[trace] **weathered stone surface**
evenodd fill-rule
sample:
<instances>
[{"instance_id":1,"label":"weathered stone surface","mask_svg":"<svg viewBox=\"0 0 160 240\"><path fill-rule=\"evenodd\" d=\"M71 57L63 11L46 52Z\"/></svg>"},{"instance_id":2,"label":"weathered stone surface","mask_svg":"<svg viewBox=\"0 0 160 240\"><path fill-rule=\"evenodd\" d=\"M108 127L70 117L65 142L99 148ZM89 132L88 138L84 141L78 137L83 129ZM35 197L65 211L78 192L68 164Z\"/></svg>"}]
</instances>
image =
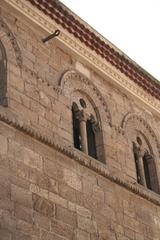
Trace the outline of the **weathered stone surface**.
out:
<instances>
[{"instance_id":1,"label":"weathered stone surface","mask_svg":"<svg viewBox=\"0 0 160 240\"><path fill-rule=\"evenodd\" d=\"M64 240L64 238L56 234L52 233L42 230L41 235L41 240L54 240L52 239L57 240Z\"/></svg>"},{"instance_id":2,"label":"weathered stone surface","mask_svg":"<svg viewBox=\"0 0 160 240\"><path fill-rule=\"evenodd\" d=\"M41 171L43 166L43 162L42 157L37 154L34 152L28 149L25 149L24 152L24 164L25 164L40 171Z\"/></svg>"},{"instance_id":3,"label":"weathered stone surface","mask_svg":"<svg viewBox=\"0 0 160 240\"><path fill-rule=\"evenodd\" d=\"M37 185L35 184L31 184L30 187L30 191L33 193L37 194L43 198L48 199L48 190L41 188Z\"/></svg>"},{"instance_id":4,"label":"weathered stone surface","mask_svg":"<svg viewBox=\"0 0 160 240\"><path fill-rule=\"evenodd\" d=\"M10 212L6 210L1 210L0 213L0 229L5 229L9 232L14 232L16 228L16 221L14 217L12 216L11 212Z\"/></svg>"},{"instance_id":5,"label":"weathered stone surface","mask_svg":"<svg viewBox=\"0 0 160 240\"><path fill-rule=\"evenodd\" d=\"M33 193L32 197L33 201L33 209L38 212L45 216L49 217L53 217L55 214L55 205L50 201L38 195Z\"/></svg>"},{"instance_id":6,"label":"weathered stone surface","mask_svg":"<svg viewBox=\"0 0 160 240\"><path fill-rule=\"evenodd\" d=\"M76 205L76 210L77 214L87 218L91 218L92 214L92 212L91 211L87 209L82 206Z\"/></svg>"},{"instance_id":7,"label":"weathered stone surface","mask_svg":"<svg viewBox=\"0 0 160 240\"><path fill-rule=\"evenodd\" d=\"M0 154L4 155L2 154L7 154L7 148L8 144L7 146L7 140L4 136L0 135L0 145L1 147Z\"/></svg>"},{"instance_id":8,"label":"weathered stone surface","mask_svg":"<svg viewBox=\"0 0 160 240\"><path fill-rule=\"evenodd\" d=\"M15 214L16 218L21 219L32 224L33 224L33 210L29 208L27 208L23 206L18 203L16 203L15 206Z\"/></svg>"},{"instance_id":9,"label":"weathered stone surface","mask_svg":"<svg viewBox=\"0 0 160 240\"><path fill-rule=\"evenodd\" d=\"M80 216L78 216L78 227L83 230L89 232L93 233L97 232L97 226L96 222L90 219Z\"/></svg>"},{"instance_id":10,"label":"weathered stone surface","mask_svg":"<svg viewBox=\"0 0 160 240\"><path fill-rule=\"evenodd\" d=\"M12 238L11 233L9 231L5 230L1 229L3 230L0 229L0 238L3 240L11 240Z\"/></svg>"},{"instance_id":11,"label":"weathered stone surface","mask_svg":"<svg viewBox=\"0 0 160 240\"><path fill-rule=\"evenodd\" d=\"M65 208L63 208L60 206L56 205L56 217L58 220L63 221L63 222L72 226L75 227L77 226L77 218L76 213L73 212Z\"/></svg>"},{"instance_id":12,"label":"weathered stone surface","mask_svg":"<svg viewBox=\"0 0 160 240\"><path fill-rule=\"evenodd\" d=\"M47 217L37 212L34 212L33 217L34 221L34 225L38 228L36 229L42 229L40 228L47 230L45 231L49 231L50 230L51 222L50 218Z\"/></svg>"},{"instance_id":13,"label":"weathered stone surface","mask_svg":"<svg viewBox=\"0 0 160 240\"><path fill-rule=\"evenodd\" d=\"M19 239L28 240L32 240L32 239L31 235L25 234L19 231L15 231L17 232L13 233L13 238L12 236L13 240L21 240Z\"/></svg>"},{"instance_id":14,"label":"weathered stone surface","mask_svg":"<svg viewBox=\"0 0 160 240\"><path fill-rule=\"evenodd\" d=\"M78 229L76 232L76 234L77 240L90 240L90 234L82 230Z\"/></svg>"},{"instance_id":15,"label":"weathered stone surface","mask_svg":"<svg viewBox=\"0 0 160 240\"><path fill-rule=\"evenodd\" d=\"M71 187L78 191L82 191L82 184L81 180L79 176L68 169L64 169L64 181Z\"/></svg>"},{"instance_id":16,"label":"weathered stone surface","mask_svg":"<svg viewBox=\"0 0 160 240\"><path fill-rule=\"evenodd\" d=\"M17 185L12 185L11 188L11 200L27 207L32 207L33 203L32 205L32 195L29 193L30 192L22 188L15 186Z\"/></svg>"},{"instance_id":17,"label":"weathered stone surface","mask_svg":"<svg viewBox=\"0 0 160 240\"><path fill-rule=\"evenodd\" d=\"M74 239L74 231L72 227L71 226L59 221L57 221L53 219L51 223L51 231L56 234L61 236L65 237L70 240L73 239Z\"/></svg>"},{"instance_id":18,"label":"weathered stone surface","mask_svg":"<svg viewBox=\"0 0 160 240\"><path fill-rule=\"evenodd\" d=\"M31 224L25 221L21 220L17 220L16 225L16 229L21 232L22 232L27 235L28 234L29 236L33 236L34 234L34 236L39 234L39 230L37 228L34 224Z\"/></svg>"},{"instance_id":19,"label":"weathered stone surface","mask_svg":"<svg viewBox=\"0 0 160 240\"><path fill-rule=\"evenodd\" d=\"M72 202L76 202L76 191L72 188L68 186L65 184L60 184L59 187L59 193L62 198L63 196L63 198L68 200Z\"/></svg>"},{"instance_id":20,"label":"weathered stone surface","mask_svg":"<svg viewBox=\"0 0 160 240\"><path fill-rule=\"evenodd\" d=\"M49 198L52 202L57 204L65 208L67 208L68 204L68 201L65 199L61 197L57 194L50 192L49 194Z\"/></svg>"},{"instance_id":21,"label":"weathered stone surface","mask_svg":"<svg viewBox=\"0 0 160 240\"><path fill-rule=\"evenodd\" d=\"M7 61L7 95L8 107L0 106L0 240L159 240L160 232L160 204L159 195L145 187L137 183L136 163L134 158L133 141L138 146L137 136L141 139L142 145L139 152L142 156L148 151L152 157L151 166L148 165L152 184L156 182L156 170L157 172L157 187L159 182L160 168L160 145L160 117L157 111L135 96L131 96L128 92L118 85L113 85L113 77L117 77L120 85L120 76L124 80L128 79L129 86L131 81L115 68L111 75L112 69L108 63L107 76L103 68L103 76L100 69L94 67L76 52L71 50L63 41L65 34L44 45L41 40L45 32L29 17L23 17L23 12L27 13L24 8L21 13L5 1L1 1L0 18L0 39L6 51ZM105 161L99 161L74 148L72 109L72 102L77 104L79 109L83 111L85 118L94 121L94 134L100 133L96 139L96 149L99 153L100 159ZM17 65L16 51L22 55L23 61L21 67ZM151 95L147 94L146 98L150 100L151 104L160 104ZM10 37L13 33L20 49L16 49ZM75 40L70 34L70 47ZM2 19L8 26L7 30L1 23ZM86 102L86 108L81 103L80 98ZM135 85L138 91L143 90ZM51 26L46 24L48 31ZM84 54L89 50L84 49ZM30 6L29 0L26 5ZM82 136L78 136L81 141Z\"/></svg>"}]
</instances>

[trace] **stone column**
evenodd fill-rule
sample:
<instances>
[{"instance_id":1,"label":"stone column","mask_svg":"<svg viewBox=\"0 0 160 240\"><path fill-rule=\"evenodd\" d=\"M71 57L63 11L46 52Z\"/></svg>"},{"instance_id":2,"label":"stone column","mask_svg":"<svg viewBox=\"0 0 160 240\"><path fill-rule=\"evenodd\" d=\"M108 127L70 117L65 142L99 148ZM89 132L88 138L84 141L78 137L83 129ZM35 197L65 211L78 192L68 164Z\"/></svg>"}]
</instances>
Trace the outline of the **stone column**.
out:
<instances>
[{"instance_id":1,"label":"stone column","mask_svg":"<svg viewBox=\"0 0 160 240\"><path fill-rule=\"evenodd\" d=\"M139 162L140 174L142 185L146 187L146 181L145 177L144 168L143 159L141 155L139 157Z\"/></svg>"},{"instance_id":2,"label":"stone column","mask_svg":"<svg viewBox=\"0 0 160 240\"><path fill-rule=\"evenodd\" d=\"M80 131L81 139L82 151L87 154L88 154L88 147L87 134L86 125L87 117L83 110L82 110L78 112L78 117L80 124Z\"/></svg>"},{"instance_id":3,"label":"stone column","mask_svg":"<svg viewBox=\"0 0 160 240\"><path fill-rule=\"evenodd\" d=\"M144 168L143 159L140 147L138 147L133 141L133 149L135 157L135 159L137 166L138 170L137 168L138 172L138 177L140 181L139 182L141 185L146 186L146 181L145 177Z\"/></svg>"}]
</instances>

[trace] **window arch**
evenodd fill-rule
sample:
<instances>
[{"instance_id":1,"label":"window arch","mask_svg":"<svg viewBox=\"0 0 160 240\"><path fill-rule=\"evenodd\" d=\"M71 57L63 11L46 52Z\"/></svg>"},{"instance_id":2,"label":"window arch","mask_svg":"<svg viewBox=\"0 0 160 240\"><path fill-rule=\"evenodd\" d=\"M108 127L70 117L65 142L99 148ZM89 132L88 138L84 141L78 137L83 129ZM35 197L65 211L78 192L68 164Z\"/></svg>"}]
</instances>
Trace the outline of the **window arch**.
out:
<instances>
[{"instance_id":1,"label":"window arch","mask_svg":"<svg viewBox=\"0 0 160 240\"><path fill-rule=\"evenodd\" d=\"M4 106L7 106L7 99L6 95L7 89L7 61L6 52L4 47L1 41L0 42L0 104Z\"/></svg>"}]
</instances>

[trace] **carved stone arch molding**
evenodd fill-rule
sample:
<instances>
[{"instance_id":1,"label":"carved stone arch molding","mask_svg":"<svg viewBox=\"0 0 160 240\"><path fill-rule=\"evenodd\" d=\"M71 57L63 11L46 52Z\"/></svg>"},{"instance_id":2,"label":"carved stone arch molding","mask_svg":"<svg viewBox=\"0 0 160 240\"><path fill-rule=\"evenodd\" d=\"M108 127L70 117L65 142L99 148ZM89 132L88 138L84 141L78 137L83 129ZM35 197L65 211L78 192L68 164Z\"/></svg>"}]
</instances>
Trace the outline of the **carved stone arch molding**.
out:
<instances>
[{"instance_id":1,"label":"carved stone arch molding","mask_svg":"<svg viewBox=\"0 0 160 240\"><path fill-rule=\"evenodd\" d=\"M11 44L12 48L14 51L16 59L17 65L20 67L22 67L22 56L21 51L18 44L16 39L14 35L7 24L2 18L1 16L0 19L0 39L4 45L5 46L6 39L7 41L8 39Z\"/></svg>"},{"instance_id":2,"label":"carved stone arch molding","mask_svg":"<svg viewBox=\"0 0 160 240\"><path fill-rule=\"evenodd\" d=\"M63 73L59 81L59 85L60 91L61 91L65 94L63 95L69 96L74 91L78 91L82 92L87 95L90 100L95 108L99 108L99 111L100 115L105 113L106 119L110 127L111 125L112 127L112 121L110 112L107 104L104 98L101 93L95 85L95 84L90 81L92 80L90 80L77 71L73 70L70 70ZM100 113L100 112L103 108L104 113Z\"/></svg>"},{"instance_id":3,"label":"carved stone arch molding","mask_svg":"<svg viewBox=\"0 0 160 240\"><path fill-rule=\"evenodd\" d=\"M154 131L144 118L141 117L141 116L134 113L127 113L123 119L121 125L122 130L123 128L124 134L127 130L127 126L130 122L130 126L134 129L141 132L141 133L145 135L150 143L154 143L152 147L156 146L156 149L158 153L158 154L160 158L160 145L156 135Z\"/></svg>"},{"instance_id":4,"label":"carved stone arch molding","mask_svg":"<svg viewBox=\"0 0 160 240\"><path fill-rule=\"evenodd\" d=\"M124 118L121 125L125 135L129 141L130 149L130 151L132 147L133 158L135 162L135 166L137 174L137 179L138 183L145 186L155 192L159 193L160 191L160 175L159 177L160 170L160 145L156 135L154 131L147 121L141 116L134 113L128 113Z\"/></svg>"}]
</instances>

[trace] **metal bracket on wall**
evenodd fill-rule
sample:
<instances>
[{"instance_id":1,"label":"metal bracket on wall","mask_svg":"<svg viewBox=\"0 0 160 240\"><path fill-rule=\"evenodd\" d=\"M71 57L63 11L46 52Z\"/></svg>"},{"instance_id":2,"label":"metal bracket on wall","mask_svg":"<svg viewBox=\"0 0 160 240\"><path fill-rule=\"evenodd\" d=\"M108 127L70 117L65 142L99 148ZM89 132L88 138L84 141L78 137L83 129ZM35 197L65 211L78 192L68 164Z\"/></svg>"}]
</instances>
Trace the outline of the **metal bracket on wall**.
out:
<instances>
[{"instance_id":1,"label":"metal bracket on wall","mask_svg":"<svg viewBox=\"0 0 160 240\"><path fill-rule=\"evenodd\" d=\"M60 30L56 29L58 30L55 30L55 32L46 37L42 39L43 44L44 43L55 37L56 37L60 34Z\"/></svg>"}]
</instances>

